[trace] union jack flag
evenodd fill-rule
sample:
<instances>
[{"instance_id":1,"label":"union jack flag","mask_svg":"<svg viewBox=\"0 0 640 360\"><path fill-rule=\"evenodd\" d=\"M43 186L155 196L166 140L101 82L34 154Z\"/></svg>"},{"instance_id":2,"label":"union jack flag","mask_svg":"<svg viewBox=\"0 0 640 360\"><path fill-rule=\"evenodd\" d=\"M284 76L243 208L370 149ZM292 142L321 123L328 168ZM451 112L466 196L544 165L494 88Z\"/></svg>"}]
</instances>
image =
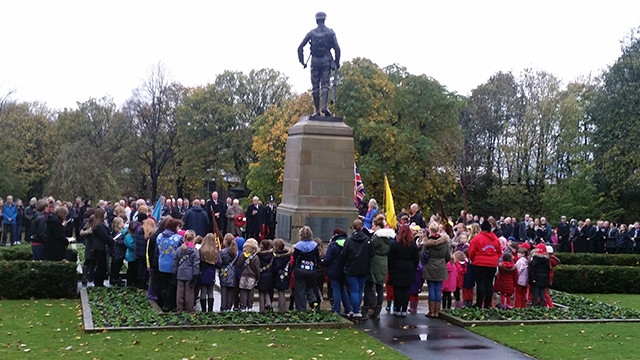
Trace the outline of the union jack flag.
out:
<instances>
[{"instance_id":1,"label":"union jack flag","mask_svg":"<svg viewBox=\"0 0 640 360\"><path fill-rule=\"evenodd\" d=\"M355 162L354 164L354 202L355 206L359 208L363 202L366 192L362 181L361 176L358 171Z\"/></svg>"}]
</instances>

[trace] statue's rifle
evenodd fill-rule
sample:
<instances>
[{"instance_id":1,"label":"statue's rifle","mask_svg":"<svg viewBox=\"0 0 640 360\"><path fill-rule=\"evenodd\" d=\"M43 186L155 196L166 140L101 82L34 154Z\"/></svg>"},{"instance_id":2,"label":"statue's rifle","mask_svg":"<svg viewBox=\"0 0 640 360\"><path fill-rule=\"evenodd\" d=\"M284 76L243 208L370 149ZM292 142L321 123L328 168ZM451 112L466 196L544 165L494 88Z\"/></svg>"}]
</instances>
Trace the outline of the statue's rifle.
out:
<instances>
[{"instance_id":1,"label":"statue's rifle","mask_svg":"<svg viewBox=\"0 0 640 360\"><path fill-rule=\"evenodd\" d=\"M332 69L334 74L333 78L332 93L331 104L335 104L337 97L337 87L340 80L339 75L338 68L335 63L332 65Z\"/></svg>"}]
</instances>

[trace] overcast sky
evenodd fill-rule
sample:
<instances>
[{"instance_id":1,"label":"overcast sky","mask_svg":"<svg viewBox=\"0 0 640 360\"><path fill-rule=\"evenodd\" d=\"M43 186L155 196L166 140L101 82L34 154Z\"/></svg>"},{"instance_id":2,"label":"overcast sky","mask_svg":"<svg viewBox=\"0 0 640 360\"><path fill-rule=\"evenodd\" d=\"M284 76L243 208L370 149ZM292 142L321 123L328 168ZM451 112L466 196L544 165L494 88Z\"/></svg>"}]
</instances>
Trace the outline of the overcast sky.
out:
<instances>
[{"instance_id":1,"label":"overcast sky","mask_svg":"<svg viewBox=\"0 0 640 360\"><path fill-rule=\"evenodd\" d=\"M251 69L272 68L286 74L296 93L310 89L309 70L304 70L297 60L296 49L305 34L315 26L314 14L319 10L327 12L326 24L336 32L344 62L357 57L368 58L381 67L396 63L406 67L411 74L425 74L437 80L451 91L465 95L499 71L520 72L524 67L547 71L561 78L565 83L581 76L595 76L614 63L621 53L619 42L640 24L640 1L494 1L412 1L298 0L276 1L150 1L144 0L78 1L23 0L4 1L0 8L0 96L15 89L12 99L23 101L41 101L53 108L71 107L92 97L110 96L120 106L142 82L156 63L163 62L173 80L188 86L205 85L225 70L236 70L248 73Z\"/></svg>"}]
</instances>

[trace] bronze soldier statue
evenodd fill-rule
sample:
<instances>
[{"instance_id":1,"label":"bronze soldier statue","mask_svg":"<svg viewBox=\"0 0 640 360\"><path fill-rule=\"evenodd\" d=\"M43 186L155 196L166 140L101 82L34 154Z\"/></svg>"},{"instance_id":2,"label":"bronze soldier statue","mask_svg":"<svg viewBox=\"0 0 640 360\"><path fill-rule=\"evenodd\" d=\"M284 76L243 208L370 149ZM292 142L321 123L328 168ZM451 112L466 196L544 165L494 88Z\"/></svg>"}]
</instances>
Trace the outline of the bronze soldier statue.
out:
<instances>
[{"instance_id":1,"label":"bronze soldier statue","mask_svg":"<svg viewBox=\"0 0 640 360\"><path fill-rule=\"evenodd\" d=\"M327 107L331 70L337 71L340 65L340 49L336 37L335 32L324 24L327 15L323 12L319 12L315 15L317 26L306 35L298 48L298 59L305 69L308 65L304 60L303 50L307 43L310 43L311 53L311 73L312 93L315 109L315 113L311 116L333 116ZM333 49L335 54L335 61L330 50Z\"/></svg>"}]
</instances>

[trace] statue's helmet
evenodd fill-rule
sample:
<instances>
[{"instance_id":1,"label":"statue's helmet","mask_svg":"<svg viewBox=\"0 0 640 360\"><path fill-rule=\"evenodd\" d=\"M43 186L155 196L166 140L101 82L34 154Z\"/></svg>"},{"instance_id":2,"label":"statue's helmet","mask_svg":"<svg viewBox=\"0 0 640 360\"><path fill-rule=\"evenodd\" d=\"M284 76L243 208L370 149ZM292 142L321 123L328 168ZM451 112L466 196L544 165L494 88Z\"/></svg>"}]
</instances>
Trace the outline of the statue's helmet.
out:
<instances>
[{"instance_id":1,"label":"statue's helmet","mask_svg":"<svg viewBox=\"0 0 640 360\"><path fill-rule=\"evenodd\" d=\"M315 19L318 20L325 20L326 18L326 13L322 12L317 12L315 15Z\"/></svg>"}]
</instances>

